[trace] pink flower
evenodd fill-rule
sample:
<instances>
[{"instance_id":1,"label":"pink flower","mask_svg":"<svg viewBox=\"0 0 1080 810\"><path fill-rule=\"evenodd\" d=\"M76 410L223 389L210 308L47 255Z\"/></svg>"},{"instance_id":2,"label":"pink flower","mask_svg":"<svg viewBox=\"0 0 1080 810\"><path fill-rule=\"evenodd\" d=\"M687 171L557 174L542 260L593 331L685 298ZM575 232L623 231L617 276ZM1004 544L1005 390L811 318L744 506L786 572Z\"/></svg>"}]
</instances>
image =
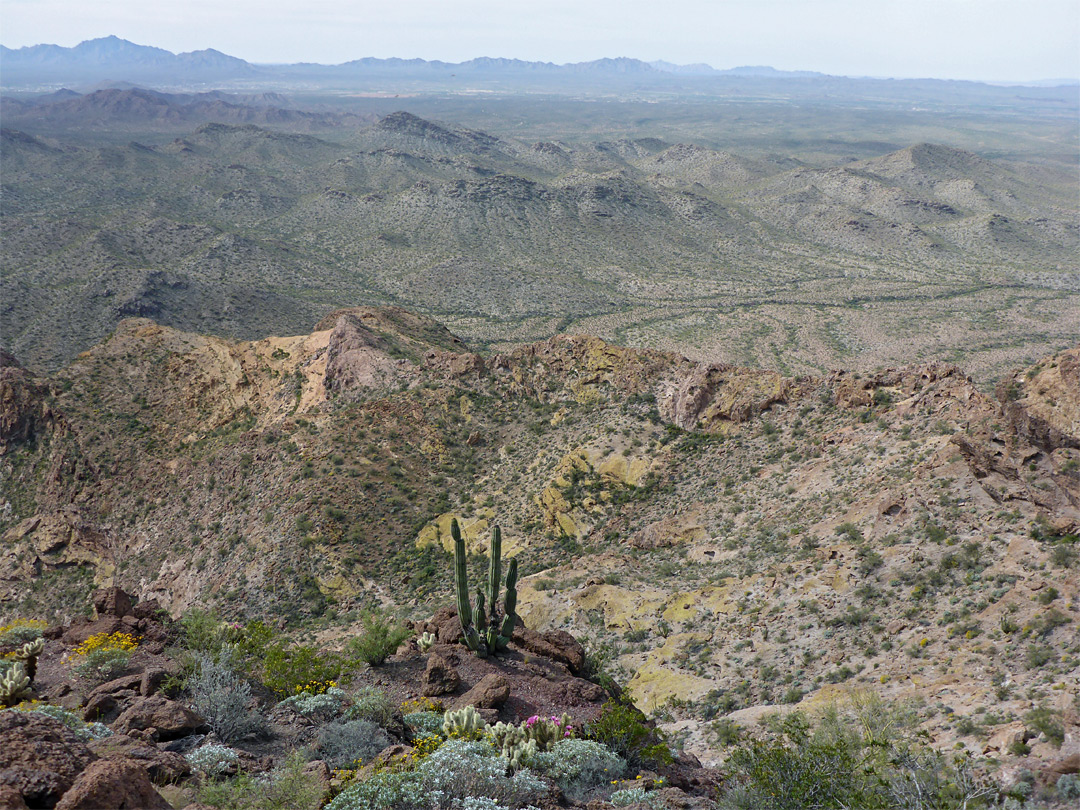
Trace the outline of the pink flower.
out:
<instances>
[{"instance_id":1,"label":"pink flower","mask_svg":"<svg viewBox=\"0 0 1080 810\"><path fill-rule=\"evenodd\" d=\"M536 724L540 719L538 715L534 715L527 719L526 724L527 727L530 727Z\"/></svg>"},{"instance_id":2,"label":"pink flower","mask_svg":"<svg viewBox=\"0 0 1080 810\"><path fill-rule=\"evenodd\" d=\"M560 725L560 720L558 717L552 716L550 719L556 726Z\"/></svg>"}]
</instances>

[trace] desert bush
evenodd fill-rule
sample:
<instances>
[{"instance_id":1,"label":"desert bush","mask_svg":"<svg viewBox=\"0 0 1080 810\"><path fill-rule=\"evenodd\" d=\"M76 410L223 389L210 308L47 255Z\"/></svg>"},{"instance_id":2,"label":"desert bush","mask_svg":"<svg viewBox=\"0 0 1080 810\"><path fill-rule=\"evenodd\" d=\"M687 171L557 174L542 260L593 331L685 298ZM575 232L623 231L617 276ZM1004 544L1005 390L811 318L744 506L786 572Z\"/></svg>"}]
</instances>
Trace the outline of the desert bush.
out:
<instances>
[{"instance_id":1,"label":"desert bush","mask_svg":"<svg viewBox=\"0 0 1080 810\"><path fill-rule=\"evenodd\" d=\"M340 656L305 645L287 645L281 641L267 647L262 665L262 679L266 686L271 689L281 698L305 692L320 694L335 686L342 668Z\"/></svg>"},{"instance_id":2,"label":"desert bush","mask_svg":"<svg viewBox=\"0 0 1080 810\"><path fill-rule=\"evenodd\" d=\"M1076 774L1065 774L1058 779L1055 787L1058 797L1066 800L1073 799L1080 799L1080 775Z\"/></svg>"},{"instance_id":3,"label":"desert bush","mask_svg":"<svg viewBox=\"0 0 1080 810\"><path fill-rule=\"evenodd\" d=\"M626 769L626 762L606 746L592 740L576 739L563 739L553 743L550 750L537 753L525 762L528 767L549 778L570 798L579 801L596 787L609 784L623 775Z\"/></svg>"},{"instance_id":4,"label":"desert bush","mask_svg":"<svg viewBox=\"0 0 1080 810\"><path fill-rule=\"evenodd\" d=\"M34 619L16 619L0 628L0 646L15 646L34 641L42 636L47 624L43 621Z\"/></svg>"},{"instance_id":5,"label":"desert bush","mask_svg":"<svg viewBox=\"0 0 1080 810\"><path fill-rule=\"evenodd\" d=\"M642 788L630 788L614 791L608 799L614 807L625 807L631 805L643 805L653 810L661 810L666 806L663 800L654 792L648 792Z\"/></svg>"},{"instance_id":6,"label":"desert bush","mask_svg":"<svg viewBox=\"0 0 1080 810\"><path fill-rule=\"evenodd\" d=\"M188 677L187 686L191 694L191 703L196 712L203 716L221 740L227 743L236 741L249 734L259 732L263 727L263 718L249 707L252 701L250 684L230 666L227 660L215 660L208 655L203 654L198 657L195 671Z\"/></svg>"},{"instance_id":7,"label":"desert bush","mask_svg":"<svg viewBox=\"0 0 1080 810\"><path fill-rule=\"evenodd\" d=\"M672 755L660 732L646 725L642 713L626 698L608 701L602 706L600 716L585 727L586 737L603 744L624 758L632 768L642 764L659 765L672 763Z\"/></svg>"},{"instance_id":8,"label":"desert bush","mask_svg":"<svg viewBox=\"0 0 1080 810\"><path fill-rule=\"evenodd\" d=\"M367 611L360 616L363 628L361 635L352 638L346 646L346 653L348 657L362 661L373 666L381 665L390 655L394 653L400 644L413 635L412 631L398 624L385 614L377 611Z\"/></svg>"},{"instance_id":9,"label":"desert bush","mask_svg":"<svg viewBox=\"0 0 1080 810\"><path fill-rule=\"evenodd\" d=\"M368 720L352 720L332 723L323 728L318 739L318 750L321 756L331 767L339 768L358 760L367 761L391 744L389 737L378 725Z\"/></svg>"},{"instance_id":10,"label":"desert bush","mask_svg":"<svg viewBox=\"0 0 1080 810\"><path fill-rule=\"evenodd\" d=\"M362 687L352 699L352 704L345 715L350 719L368 720L385 728L391 724L397 711L395 705L384 691L376 687Z\"/></svg>"},{"instance_id":11,"label":"desert bush","mask_svg":"<svg viewBox=\"0 0 1080 810\"><path fill-rule=\"evenodd\" d=\"M129 634L118 632L110 634L95 634L76 647L73 653L75 661L74 671L79 675L93 681L105 681L117 677L127 669L132 653L138 646L137 640Z\"/></svg>"},{"instance_id":12,"label":"desert bush","mask_svg":"<svg viewBox=\"0 0 1080 810\"><path fill-rule=\"evenodd\" d=\"M443 713L422 711L424 712L413 712L405 714L403 718L404 723L416 734L440 734L442 730L444 719Z\"/></svg>"},{"instance_id":13,"label":"desert bush","mask_svg":"<svg viewBox=\"0 0 1080 810\"><path fill-rule=\"evenodd\" d=\"M348 695L338 687L330 687L326 692L315 694L308 692L302 692L284 699L278 704L290 707L298 713L311 719L325 722L342 715L348 705Z\"/></svg>"},{"instance_id":14,"label":"desert bush","mask_svg":"<svg viewBox=\"0 0 1080 810\"><path fill-rule=\"evenodd\" d=\"M236 751L224 745L218 744L209 744L197 748L186 755L185 759L200 776L209 777L215 777L223 774L238 763L238 755Z\"/></svg>"},{"instance_id":15,"label":"desert bush","mask_svg":"<svg viewBox=\"0 0 1080 810\"><path fill-rule=\"evenodd\" d=\"M293 752L283 765L265 777L257 778L243 773L234 779L204 781L197 791L197 799L199 803L224 810L318 810L324 797L324 788L318 777L304 772L305 760L299 752Z\"/></svg>"},{"instance_id":16,"label":"desert bush","mask_svg":"<svg viewBox=\"0 0 1080 810\"><path fill-rule=\"evenodd\" d=\"M528 803L545 795L548 789L545 783L527 769L507 777L505 763L487 742L451 740L427 757L412 771L384 771L363 782L347 788L328 805L326 810L457 810L528 809Z\"/></svg>"}]
</instances>

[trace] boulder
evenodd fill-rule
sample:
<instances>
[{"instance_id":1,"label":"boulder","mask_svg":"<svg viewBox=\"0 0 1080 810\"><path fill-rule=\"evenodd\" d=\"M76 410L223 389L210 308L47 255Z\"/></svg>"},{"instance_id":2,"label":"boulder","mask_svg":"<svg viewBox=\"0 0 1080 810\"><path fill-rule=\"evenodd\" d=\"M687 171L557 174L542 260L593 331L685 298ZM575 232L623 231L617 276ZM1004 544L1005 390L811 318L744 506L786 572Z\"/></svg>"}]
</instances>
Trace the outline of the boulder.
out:
<instances>
[{"instance_id":1,"label":"boulder","mask_svg":"<svg viewBox=\"0 0 1080 810\"><path fill-rule=\"evenodd\" d=\"M140 674L123 675L118 678L108 681L97 686L90 692L90 697L98 695L116 694L121 692L128 691L134 693L139 687L142 677Z\"/></svg>"},{"instance_id":2,"label":"boulder","mask_svg":"<svg viewBox=\"0 0 1080 810\"><path fill-rule=\"evenodd\" d=\"M83 710L83 719L88 722L95 721L100 721L104 722L117 710L118 706L116 698L110 694L92 694L89 698Z\"/></svg>"},{"instance_id":3,"label":"boulder","mask_svg":"<svg viewBox=\"0 0 1080 810\"><path fill-rule=\"evenodd\" d=\"M89 742L89 748L102 759L116 760L123 759L137 762L142 765L151 781L157 784L171 784L189 775L192 769L185 757L178 753L162 750L150 743L120 733L112 736Z\"/></svg>"},{"instance_id":4,"label":"boulder","mask_svg":"<svg viewBox=\"0 0 1080 810\"><path fill-rule=\"evenodd\" d=\"M497 709L506 702L510 694L510 683L501 673L493 672L486 675L466 693L455 701L455 708L461 708L472 705L478 709Z\"/></svg>"},{"instance_id":5,"label":"boulder","mask_svg":"<svg viewBox=\"0 0 1080 810\"><path fill-rule=\"evenodd\" d=\"M19 791L10 785L0 784L0 810L29 810Z\"/></svg>"},{"instance_id":6,"label":"boulder","mask_svg":"<svg viewBox=\"0 0 1080 810\"><path fill-rule=\"evenodd\" d=\"M145 697L152 695L158 691L162 684L169 676L169 672L163 668L157 667L153 667L148 669L142 674L139 687L139 694Z\"/></svg>"},{"instance_id":7,"label":"boulder","mask_svg":"<svg viewBox=\"0 0 1080 810\"><path fill-rule=\"evenodd\" d=\"M452 607L443 607L436 612L427 626L428 632L435 634L440 644L451 644L457 641L462 635L461 628L456 609Z\"/></svg>"},{"instance_id":8,"label":"boulder","mask_svg":"<svg viewBox=\"0 0 1080 810\"><path fill-rule=\"evenodd\" d=\"M542 633L519 624L515 627L512 640L518 647L540 656L564 663L573 674L578 674L584 669L585 661L584 647L567 631L555 630Z\"/></svg>"},{"instance_id":9,"label":"boulder","mask_svg":"<svg viewBox=\"0 0 1080 810\"><path fill-rule=\"evenodd\" d=\"M113 586L93 592L92 601L98 617L113 616L120 618L131 614L132 608L132 599L128 594L118 587Z\"/></svg>"},{"instance_id":10,"label":"boulder","mask_svg":"<svg viewBox=\"0 0 1080 810\"><path fill-rule=\"evenodd\" d=\"M170 740L189 735L205 724L204 719L194 712L181 704L158 694L141 698L134 703L117 718L112 727L115 732L124 733L154 729L153 737L157 740Z\"/></svg>"},{"instance_id":11,"label":"boulder","mask_svg":"<svg viewBox=\"0 0 1080 810\"><path fill-rule=\"evenodd\" d=\"M460 686L461 679L452 663L436 652L432 652L428 659L427 665L421 679L421 695L432 697L453 693Z\"/></svg>"},{"instance_id":12,"label":"boulder","mask_svg":"<svg viewBox=\"0 0 1080 810\"><path fill-rule=\"evenodd\" d=\"M78 777L56 806L56 810L101 810L106 807L122 810L172 810L171 806L154 788L141 764L132 760L99 760L89 765Z\"/></svg>"},{"instance_id":13,"label":"boulder","mask_svg":"<svg viewBox=\"0 0 1080 810\"><path fill-rule=\"evenodd\" d=\"M156 619L162 611L160 604L157 599L150 599L145 601L140 602L133 607L131 612L134 617L141 620L152 619Z\"/></svg>"},{"instance_id":14,"label":"boulder","mask_svg":"<svg viewBox=\"0 0 1080 810\"><path fill-rule=\"evenodd\" d=\"M69 645L78 645L85 641L92 636L102 634L110 634L127 629L119 617L113 616L104 616L94 621L75 623L63 633L62 640Z\"/></svg>"},{"instance_id":15,"label":"boulder","mask_svg":"<svg viewBox=\"0 0 1080 810\"><path fill-rule=\"evenodd\" d=\"M17 711L2 711L0 715L0 784L16 791L27 805L34 807L52 807L73 784L80 773L97 758L85 743L80 741L72 730L53 718L37 713Z\"/></svg>"}]
</instances>

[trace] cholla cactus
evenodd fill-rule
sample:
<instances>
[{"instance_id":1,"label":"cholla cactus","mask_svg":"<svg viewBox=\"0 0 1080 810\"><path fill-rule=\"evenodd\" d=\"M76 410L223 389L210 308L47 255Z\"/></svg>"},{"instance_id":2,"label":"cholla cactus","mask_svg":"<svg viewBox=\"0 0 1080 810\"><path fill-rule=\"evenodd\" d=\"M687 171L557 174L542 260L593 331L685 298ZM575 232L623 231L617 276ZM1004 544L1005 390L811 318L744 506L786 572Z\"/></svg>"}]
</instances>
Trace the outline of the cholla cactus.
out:
<instances>
[{"instance_id":1,"label":"cholla cactus","mask_svg":"<svg viewBox=\"0 0 1080 810\"><path fill-rule=\"evenodd\" d=\"M44 646L44 640L39 638L31 642L24 644L19 650L14 653L13 658L24 665L25 671L31 682L35 679L37 659L43 650Z\"/></svg>"},{"instance_id":2,"label":"cholla cactus","mask_svg":"<svg viewBox=\"0 0 1080 810\"><path fill-rule=\"evenodd\" d=\"M466 739L477 739L488 727L486 722L475 708L470 705L459 710L453 711L448 711L444 714L443 731L445 736Z\"/></svg>"},{"instance_id":3,"label":"cholla cactus","mask_svg":"<svg viewBox=\"0 0 1080 810\"><path fill-rule=\"evenodd\" d=\"M425 632L418 638L417 645L421 653L425 653L433 646L437 639L435 635L429 632Z\"/></svg>"},{"instance_id":4,"label":"cholla cactus","mask_svg":"<svg viewBox=\"0 0 1080 810\"><path fill-rule=\"evenodd\" d=\"M535 715L527 719L522 725L527 739L535 742L539 750L544 751L548 750L556 741L572 735L573 729L569 715L565 714L560 718L555 717L543 718Z\"/></svg>"},{"instance_id":5,"label":"cholla cactus","mask_svg":"<svg viewBox=\"0 0 1080 810\"><path fill-rule=\"evenodd\" d=\"M503 755L508 761L511 767L514 771L518 771L527 766L528 762L538 753L538 748L535 740L526 740L517 742L508 748L503 750Z\"/></svg>"},{"instance_id":6,"label":"cholla cactus","mask_svg":"<svg viewBox=\"0 0 1080 810\"><path fill-rule=\"evenodd\" d=\"M0 705L7 707L13 706L30 697L30 688L31 679L26 673L26 669L21 661L17 661L0 679Z\"/></svg>"}]
</instances>

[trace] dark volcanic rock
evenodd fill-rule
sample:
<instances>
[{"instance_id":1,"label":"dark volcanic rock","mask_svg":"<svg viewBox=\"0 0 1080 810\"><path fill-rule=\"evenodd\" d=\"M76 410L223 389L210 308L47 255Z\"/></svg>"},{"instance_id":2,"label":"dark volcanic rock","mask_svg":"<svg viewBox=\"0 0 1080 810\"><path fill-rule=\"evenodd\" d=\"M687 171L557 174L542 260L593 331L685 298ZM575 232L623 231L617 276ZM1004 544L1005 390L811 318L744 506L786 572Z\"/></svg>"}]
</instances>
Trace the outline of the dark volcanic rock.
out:
<instances>
[{"instance_id":1,"label":"dark volcanic rock","mask_svg":"<svg viewBox=\"0 0 1080 810\"><path fill-rule=\"evenodd\" d=\"M511 689L511 684L504 676L497 672L493 672L486 675L474 686L455 702L456 707L474 706L478 709L496 709L503 705L509 697Z\"/></svg>"},{"instance_id":2,"label":"dark volcanic rock","mask_svg":"<svg viewBox=\"0 0 1080 810\"><path fill-rule=\"evenodd\" d=\"M179 753L163 750L152 744L123 734L116 734L90 743L89 748L101 758L112 760L125 759L138 762L143 766L152 781L159 784L173 783L191 773L191 768L184 756Z\"/></svg>"},{"instance_id":3,"label":"dark volcanic rock","mask_svg":"<svg viewBox=\"0 0 1080 810\"><path fill-rule=\"evenodd\" d=\"M128 594L118 587L114 586L109 588L98 590L92 595L92 601L98 617L110 616L123 617L129 615L132 610L132 599Z\"/></svg>"},{"instance_id":4,"label":"dark volcanic rock","mask_svg":"<svg viewBox=\"0 0 1080 810\"><path fill-rule=\"evenodd\" d=\"M119 716L113 725L114 731L125 733L153 729L155 738L161 740L171 740L191 734L206 723L201 717L180 703L170 700L160 694L141 698Z\"/></svg>"},{"instance_id":5,"label":"dark volcanic rock","mask_svg":"<svg viewBox=\"0 0 1080 810\"><path fill-rule=\"evenodd\" d=\"M557 630L541 633L519 624L514 630L512 641L518 647L528 651L563 663L575 674L581 672L584 666L585 658L584 648L572 635L564 631Z\"/></svg>"},{"instance_id":6,"label":"dark volcanic rock","mask_svg":"<svg viewBox=\"0 0 1080 810\"><path fill-rule=\"evenodd\" d=\"M432 697L453 693L460 686L461 679L452 663L436 652L432 652L429 657L425 670L421 678L421 695Z\"/></svg>"},{"instance_id":7,"label":"dark volcanic rock","mask_svg":"<svg viewBox=\"0 0 1080 810\"><path fill-rule=\"evenodd\" d=\"M80 773L97 758L85 743L80 741L73 732L57 720L40 714L20 711L0 711L0 785L6 785L16 790L30 807L52 807L73 784Z\"/></svg>"},{"instance_id":8,"label":"dark volcanic rock","mask_svg":"<svg viewBox=\"0 0 1080 810\"><path fill-rule=\"evenodd\" d=\"M153 787L142 764L132 760L99 760L87 767L76 779L74 783L56 806L56 810L101 810L106 807L120 810L171 810L171 806Z\"/></svg>"}]
</instances>

